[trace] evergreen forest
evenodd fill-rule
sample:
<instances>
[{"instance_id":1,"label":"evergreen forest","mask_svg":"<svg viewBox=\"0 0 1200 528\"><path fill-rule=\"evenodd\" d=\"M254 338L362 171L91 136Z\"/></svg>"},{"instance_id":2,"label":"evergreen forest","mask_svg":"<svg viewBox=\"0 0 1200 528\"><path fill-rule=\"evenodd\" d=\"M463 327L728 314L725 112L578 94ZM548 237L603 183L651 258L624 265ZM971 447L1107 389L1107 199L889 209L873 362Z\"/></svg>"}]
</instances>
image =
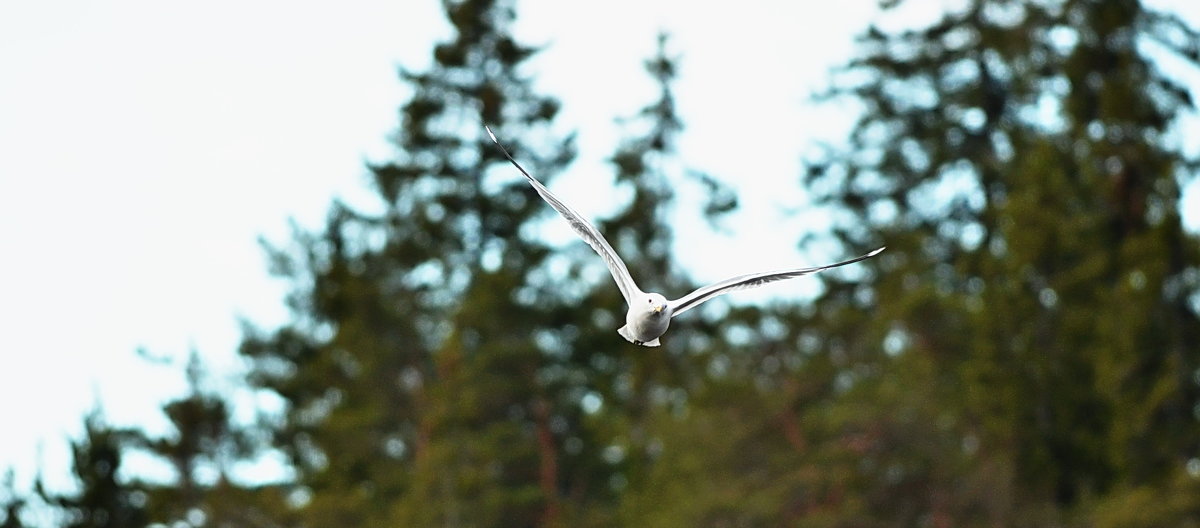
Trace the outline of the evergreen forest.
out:
<instances>
[{"instance_id":1,"label":"evergreen forest","mask_svg":"<svg viewBox=\"0 0 1200 528\"><path fill-rule=\"evenodd\" d=\"M263 244L273 276L287 282L291 319L277 328L246 321L240 347L245 387L279 404L250 425L234 420L237 402L213 387L199 353L185 366L190 391L161 407L175 431L163 437L107 421L101 408L82 418L84 435L70 440L76 491L37 485L27 495L0 481L0 526L286 528L405 526L430 527L1200 527L1200 236L1184 228L1181 195L1200 173L1195 142L1180 133L1180 118L1195 115L1200 86L1188 86L1163 65L1200 69L1200 30L1136 0L967 0L929 25L898 30L863 27L854 57L834 71L821 93L795 95L818 105L849 101L863 109L844 141L807 150L803 171L790 180L834 226L794 242L800 253L816 244L848 258L887 245L879 257L820 275L816 297L759 304L720 302L677 319L659 349L635 347L616 334L626 307L600 259L580 241L554 246L534 236L536 226L560 221L489 140L482 126L489 123L517 159L550 188L576 158L576 138L559 123L563 100L537 90L527 62L540 52L510 31L519 14L510 0L442 0L450 35L430 46L431 66L399 71L412 96L398 103L394 158L367 164L373 207L331 201L324 223ZM676 112L674 85L682 60L698 60L663 35L642 68L656 95L618 118L626 132L604 166L626 198L615 213L594 220L646 289L677 296L698 286L676 259L668 214L683 208L715 223L738 212L738 175L710 174L680 158L676 147L689 117ZM285 478L257 481L236 477L231 468L270 453L287 463ZM132 456L156 458L174 471L170 480L143 478L120 470ZM680 187L704 196L695 204L675 199Z\"/></svg>"}]
</instances>

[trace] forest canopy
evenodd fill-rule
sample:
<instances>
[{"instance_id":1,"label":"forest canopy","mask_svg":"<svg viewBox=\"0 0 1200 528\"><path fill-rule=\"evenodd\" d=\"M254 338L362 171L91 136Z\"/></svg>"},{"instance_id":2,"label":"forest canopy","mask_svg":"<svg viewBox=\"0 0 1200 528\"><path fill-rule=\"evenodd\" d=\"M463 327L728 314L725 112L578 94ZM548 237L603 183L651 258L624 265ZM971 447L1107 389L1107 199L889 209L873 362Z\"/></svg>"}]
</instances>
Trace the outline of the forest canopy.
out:
<instances>
[{"instance_id":1,"label":"forest canopy","mask_svg":"<svg viewBox=\"0 0 1200 528\"><path fill-rule=\"evenodd\" d=\"M560 131L560 99L537 91L527 64L540 50L512 36L515 8L505 0L445 0L451 36L431 46L431 66L399 73L413 95L400 105L394 159L368 165L372 208L333 201L322 226L263 243L274 275L288 281L292 321L273 329L247 322L240 347L246 387L282 401L281 411L248 426L233 420L233 401L204 385L205 368L197 358L187 365L190 392L162 407L176 433L162 438L88 414L83 436L71 442L77 491L1 492L3 528L27 527L39 507L64 527L574 526L1196 526L1200 508L1200 240L1183 226L1180 195L1200 171L1200 159L1181 145L1179 119L1195 113L1197 88L1166 72L1159 57L1200 68L1200 33L1181 19L1131 0L970 0L926 26L896 30L868 27L857 39L857 55L835 72L816 102L852 101L863 108L848 138L808 158L794 181L833 222L833 229L795 242L831 244L849 257L886 244L857 274L824 274L816 298L689 313L654 350L635 348L617 335L624 303L596 255L577 241L559 248L531 236L532 225L560 220L520 178L488 178L513 171L482 129L489 123L526 167L548 185L574 161L575 137ZM739 213L735 179L688 166L676 150L688 116L679 114L673 89L682 54L665 34L643 66L656 96L621 118L628 132L608 159L614 183L630 197L618 211L596 222L637 277L657 278L647 289L683 293L697 286L673 259L672 208L689 208L710 219ZM230 475L234 463L277 452L290 469L280 481L248 482ZM129 453L153 456L173 468L173 480L118 478ZM701 204L676 201L675 190L689 186L705 196Z\"/></svg>"}]
</instances>

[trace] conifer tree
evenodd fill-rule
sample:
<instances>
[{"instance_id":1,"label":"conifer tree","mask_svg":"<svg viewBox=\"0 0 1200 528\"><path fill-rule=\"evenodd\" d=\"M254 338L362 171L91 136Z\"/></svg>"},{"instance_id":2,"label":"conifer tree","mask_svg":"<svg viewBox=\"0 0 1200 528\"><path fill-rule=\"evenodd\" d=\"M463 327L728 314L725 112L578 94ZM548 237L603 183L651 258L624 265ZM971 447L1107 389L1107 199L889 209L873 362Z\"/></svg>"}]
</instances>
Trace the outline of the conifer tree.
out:
<instances>
[{"instance_id":1,"label":"conifer tree","mask_svg":"<svg viewBox=\"0 0 1200 528\"><path fill-rule=\"evenodd\" d=\"M145 494L147 516L154 522L169 525L185 523L191 526L242 526L271 527L292 526L294 521L279 490L267 482L240 483L229 474L236 463L252 462L263 446L257 446L249 428L234 423L231 403L209 385L208 374L197 353L193 350L184 369L189 392L164 404L163 411L175 430L161 438L151 438L139 433L131 442L129 447L157 457L174 469L174 478L168 482L140 481L136 484Z\"/></svg>"},{"instance_id":2,"label":"conifer tree","mask_svg":"<svg viewBox=\"0 0 1200 528\"><path fill-rule=\"evenodd\" d=\"M13 472L11 469L6 473L3 485L3 499L0 503L0 511L3 511L3 517L0 523L0 528L25 528L20 516L25 507L27 500L15 491L14 478Z\"/></svg>"},{"instance_id":3,"label":"conifer tree","mask_svg":"<svg viewBox=\"0 0 1200 528\"><path fill-rule=\"evenodd\" d=\"M595 465L606 469L595 476L597 483L612 494L611 506L624 509L629 491L640 486L655 463L661 443L651 421L686 404L686 394L698 386L701 369L713 343L722 343L714 325L697 316L673 327L662 348L649 351L631 350L623 340L613 340L613 329L623 324L625 302L606 272L582 301L583 306L621 307L607 320L581 335L574 348L573 365L579 378L587 380L583 388L597 407L590 421L600 427L594 448ZM678 158L675 140L684 127L675 107L673 85L680 60L669 51L669 36L663 32L658 38L655 54L644 62L645 70L657 88L657 98L632 116L617 120L634 134L623 140L609 160L615 168L615 184L632 188L631 200L616 214L597 225L624 260L642 289L679 296L695 288L673 258L673 233L669 227L675 212L675 190L691 172ZM705 183L711 204L704 214L712 219L733 209L737 198L715 178L707 177ZM617 518L611 510L602 525L611 525Z\"/></svg>"},{"instance_id":4,"label":"conifer tree","mask_svg":"<svg viewBox=\"0 0 1200 528\"><path fill-rule=\"evenodd\" d=\"M725 375L690 394L686 415L657 417L661 454L644 484L628 499L626 523L660 526L910 526L1175 525L1195 514L1196 419L1182 411L1197 404L1195 333L1197 239L1181 230L1178 187L1195 176L1196 164L1169 140L1174 118L1192 105L1188 90L1165 76L1137 43L1150 39L1194 64L1197 34L1174 17L1147 10L1134 2L1020 2L979 0L927 27L892 33L872 28L862 38L862 55L847 66L845 81L830 94L859 102L865 108L847 148L814 165L802 181L838 222L832 238L850 253L886 243L888 252L854 272L822 274L825 292L809 306L778 306L743 320L744 335L765 337L719 369Z\"/></svg>"},{"instance_id":5,"label":"conifer tree","mask_svg":"<svg viewBox=\"0 0 1200 528\"><path fill-rule=\"evenodd\" d=\"M927 27L896 32L871 29L862 39L862 55L846 67L854 78L833 91L865 105L847 150L816 166L803 181L841 221L834 235L845 247L890 246L883 258L865 263L870 272L861 282L828 281L805 338L840 367L826 397L838 402L824 416L825 442L841 442L829 454L861 458L850 482L865 502L834 505L907 525L926 518L959 526L969 523L1014 525L1053 523L1082 510L1082 501L1131 485L1169 482L1200 449L1195 407L1200 397L1194 378L1200 323L1195 304L1200 244L1182 229L1179 212L1180 185L1193 179L1197 165L1170 139L1176 117L1194 107L1190 92L1167 75L1141 44L1151 42L1195 68L1200 36L1175 17L1152 11L1134 0L1053 2L976 0Z\"/></svg>"},{"instance_id":6,"label":"conifer tree","mask_svg":"<svg viewBox=\"0 0 1200 528\"><path fill-rule=\"evenodd\" d=\"M335 203L322 232L298 232L292 248L272 249L277 272L293 281L295 322L270 334L252 329L241 350L253 363L252 383L283 398L287 410L275 430L275 445L289 456L296 470L295 492L306 525L393 525L552 526L561 524L560 469L562 411L543 373L554 359L544 342L568 321L560 311L563 301L540 275L549 250L524 229L545 207L522 179L512 177L482 129L489 123L537 176L547 181L572 158L571 139L556 139L550 125L558 110L557 101L534 93L520 66L537 50L515 42L507 31L515 14L507 2L491 0L444 1L453 36L435 47L433 66L427 72L401 72L414 93L402 109L395 160L369 167L378 204L357 206Z\"/></svg>"},{"instance_id":7,"label":"conifer tree","mask_svg":"<svg viewBox=\"0 0 1200 528\"><path fill-rule=\"evenodd\" d=\"M35 490L43 501L58 510L62 517L65 528L135 528L147 525L144 494L118 476L126 451L138 434L133 430L113 427L107 424L98 408L84 418L84 437L70 442L73 459L72 467L79 489L74 493L55 493L46 489L40 478L35 483Z\"/></svg>"},{"instance_id":8,"label":"conifer tree","mask_svg":"<svg viewBox=\"0 0 1200 528\"><path fill-rule=\"evenodd\" d=\"M398 160L370 167L378 211L336 203L322 232L298 232L292 248L269 248L277 272L296 283L291 302L298 321L272 333L250 328L241 352L252 361L251 383L282 396L288 408L274 429L275 445L289 456L298 472L293 491L303 523L507 526L606 525L612 521L625 482L638 478L652 443L643 426L651 396L682 385L679 372L691 362L683 352L694 335L712 330L678 331L674 365L661 362L662 355L630 357L628 346L615 332L625 307L605 268L585 245L556 252L531 236L530 227L542 219L561 222L483 137L481 124L490 122L514 155L545 183L572 158L570 140L553 140L549 133L558 103L533 93L518 68L535 50L515 44L506 33L512 10L489 1L445 3L457 36L435 48L433 69L425 73L403 72L415 93L402 110ZM687 283L667 265L671 241L666 219L673 192L658 164L671 155L679 126L669 85L675 71L663 40L648 69L662 96L635 118L644 134L622 143L612 160L617 169L616 184L632 186L632 201L614 216L599 223L638 276L660 281L646 286L687 292ZM711 178L711 216L733 209L734 197Z\"/></svg>"}]
</instances>

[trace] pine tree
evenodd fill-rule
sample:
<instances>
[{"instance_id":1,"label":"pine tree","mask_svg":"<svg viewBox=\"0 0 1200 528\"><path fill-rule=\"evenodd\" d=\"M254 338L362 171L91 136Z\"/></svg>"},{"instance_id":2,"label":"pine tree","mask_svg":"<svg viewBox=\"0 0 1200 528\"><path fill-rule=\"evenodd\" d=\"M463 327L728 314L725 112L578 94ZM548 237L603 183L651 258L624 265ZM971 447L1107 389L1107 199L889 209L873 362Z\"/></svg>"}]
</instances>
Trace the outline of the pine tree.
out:
<instances>
[{"instance_id":1,"label":"pine tree","mask_svg":"<svg viewBox=\"0 0 1200 528\"><path fill-rule=\"evenodd\" d=\"M777 360L781 315L794 307L772 308L739 307L728 310L720 320L710 320L701 311L674 325L661 353L629 355L615 361L615 384L610 392L601 390L618 439L609 452L619 454L624 471L617 476L622 488L616 524L631 526L753 526L778 520L778 495L790 489L788 458L794 455L789 443L797 425L779 411L775 388L763 368ZM626 212L605 223L604 230L627 258L634 276L660 278L663 282L646 287L667 292L687 292L696 286L670 265L669 253L656 248L670 248L671 232L658 229L672 217L673 189L695 178L709 193L702 213L711 222L736 208L736 195L714 178L684 166L675 159L675 137L682 129L682 121L675 111L672 87L677 60L667 52L664 35L655 56L646 62L647 70L660 86L659 99L642 110L635 122L648 132L624 143L613 158L618 168L618 179L632 181L636 194Z\"/></svg>"},{"instance_id":2,"label":"pine tree","mask_svg":"<svg viewBox=\"0 0 1200 528\"><path fill-rule=\"evenodd\" d=\"M838 365L835 384L825 395L835 402L824 415L826 442L842 442L828 456L855 455L858 469L845 466L851 488L866 502L841 501L837 508L903 524L1044 524L1086 511L1086 500L1128 486L1168 483L1200 449L1198 424L1190 412L1200 400L1200 387L1188 376L1196 370L1200 319L1193 304L1200 244L1182 228L1178 210L1181 184L1194 176L1197 165L1169 140L1175 117L1194 106L1188 91L1164 74L1138 43L1149 40L1195 66L1200 37L1176 18L1151 11L1135 1L1024 2L976 0L925 28L889 33L872 28L862 39L863 54L846 67L855 77L832 92L865 105L847 150L814 167L804 182L841 221L834 235L847 248L888 244L888 253L866 264L870 272L859 283L827 280L819 311L807 320L809 342Z\"/></svg>"},{"instance_id":3,"label":"pine tree","mask_svg":"<svg viewBox=\"0 0 1200 528\"><path fill-rule=\"evenodd\" d=\"M441 525L508 526L557 525L561 516L558 461L562 413L542 376L553 355L540 343L566 324L562 302L541 276L548 249L521 229L545 210L524 181L497 171L501 159L481 127L489 123L539 177L548 180L573 157L569 139L554 139L549 125L559 109L556 100L535 94L519 68L536 50L514 42L507 32L514 14L506 3L489 0L444 1L454 37L435 47L433 68L426 72L401 72L415 93L402 108L396 161L370 166L371 182L380 202L371 208L335 203L322 233L299 232L293 248L272 249L278 273L296 282L292 303L298 321L272 333L251 330L241 352L254 363L251 382L282 397L287 407L275 432L275 445L289 456L296 470L295 492L306 525Z\"/></svg>"},{"instance_id":4,"label":"pine tree","mask_svg":"<svg viewBox=\"0 0 1200 528\"><path fill-rule=\"evenodd\" d=\"M39 478L35 485L36 492L43 501L61 511L65 528L134 528L148 525L144 508L145 496L139 490L120 479L118 474L126 451L138 434L133 430L113 427L106 423L99 409L89 413L84 420L84 438L71 441L73 469L79 488L78 493L66 494L52 493L46 489Z\"/></svg>"},{"instance_id":5,"label":"pine tree","mask_svg":"<svg viewBox=\"0 0 1200 528\"><path fill-rule=\"evenodd\" d=\"M6 474L3 485L4 498L0 503L0 508L3 512L2 522L0 522L0 528L25 528L20 516L25 507L27 500L15 491L14 478L13 471L10 469Z\"/></svg>"},{"instance_id":6,"label":"pine tree","mask_svg":"<svg viewBox=\"0 0 1200 528\"><path fill-rule=\"evenodd\" d=\"M1172 526L1195 517L1195 463L1196 422L1180 411L1197 403L1192 343L1198 317L1184 299L1195 296L1194 265L1169 265L1195 261L1196 240L1179 228L1178 187L1196 168L1166 139L1174 117L1191 99L1133 46L1133 32L1141 31L1188 59L1196 58L1195 33L1173 18L1114 2L1021 3L980 1L926 28L892 34L873 29L863 37L863 56L848 67L850 81L831 95L852 97L866 106L849 148L814 168L804 181L839 222L834 238L851 252L887 243L889 252L865 265L867 274L824 274L825 293L810 306L779 306L745 315L740 332L762 338L724 363L722 379L690 394L684 417L658 415L661 455L642 489L629 502L627 523L666 526L852 525L1015 526L1072 523L1114 526ZM1106 175L1106 170L1133 165L1136 186ZM1123 142L1104 132L1115 125Z\"/></svg>"},{"instance_id":7,"label":"pine tree","mask_svg":"<svg viewBox=\"0 0 1200 528\"><path fill-rule=\"evenodd\" d=\"M626 483L644 473L654 442L646 433L647 408L684 383L691 360L684 351L711 326L679 331L667 355L630 355L628 345L615 333L625 305L600 261L582 244L558 251L530 238L529 227L540 221L562 222L481 135L483 123L491 123L513 154L545 183L571 159L570 139L552 140L548 130L558 103L533 93L518 68L535 50L515 44L506 33L513 12L487 1L445 4L457 37L434 48L435 66L426 73L403 72L415 93L402 110L398 160L370 167L379 212L337 203L322 233L298 232L292 248L270 248L276 272L297 284L290 301L298 321L271 334L250 328L241 352L252 361L251 383L280 395L288 406L274 430L276 447L288 454L298 474L293 487L302 523L505 526L610 525ZM632 187L632 202L600 224L638 277L660 281L646 286L687 292L688 284L667 265L671 241L666 219L673 193L660 166L671 154L679 124L669 86L675 65L665 53L665 36L647 68L662 94L631 123L645 134L622 143L613 157L618 184ZM709 217L732 210L736 198L711 177ZM541 137L539 149L521 139Z\"/></svg>"},{"instance_id":8,"label":"pine tree","mask_svg":"<svg viewBox=\"0 0 1200 528\"><path fill-rule=\"evenodd\" d=\"M652 421L686 404L686 395L700 384L707 352L705 345L721 341L714 325L697 316L673 327L662 348L646 353L632 352L623 340L613 340L613 329L623 324L624 300L606 272L580 303L584 306L620 307L589 332L582 332L573 347L572 363L577 379L587 380L581 388L596 406L586 423L595 424L592 467L604 468L593 476L595 484L611 492L607 517L588 519L601 525L612 525L633 491L643 485L657 458L662 445ZM630 117L617 120L633 134L619 144L609 160L615 168L615 184L632 189L631 199L618 213L596 225L623 258L631 274L643 289L678 296L696 287L673 262L673 233L669 227L675 211L675 190L691 172L678 160L675 141L684 126L676 111L673 87L679 59L669 51L669 35L660 33L655 54L644 62L644 68L657 87L659 97ZM733 210L737 198L717 180L707 176L703 181L711 202L704 213L711 219ZM599 262L589 255L589 262Z\"/></svg>"},{"instance_id":9,"label":"pine tree","mask_svg":"<svg viewBox=\"0 0 1200 528\"><path fill-rule=\"evenodd\" d=\"M185 367L185 375L188 386L188 394L164 404L163 411L174 428L174 432L161 438L149 438L139 432L128 447L157 457L175 469L175 478L168 482L139 481L136 486L145 494L147 515L153 522L169 525L181 523L191 526L229 527L236 526L274 527L294 525L283 497L270 483L242 483L231 478L230 472L236 463L252 461L259 452L249 430L233 422L231 404L209 385L208 374L197 353L193 351Z\"/></svg>"}]
</instances>

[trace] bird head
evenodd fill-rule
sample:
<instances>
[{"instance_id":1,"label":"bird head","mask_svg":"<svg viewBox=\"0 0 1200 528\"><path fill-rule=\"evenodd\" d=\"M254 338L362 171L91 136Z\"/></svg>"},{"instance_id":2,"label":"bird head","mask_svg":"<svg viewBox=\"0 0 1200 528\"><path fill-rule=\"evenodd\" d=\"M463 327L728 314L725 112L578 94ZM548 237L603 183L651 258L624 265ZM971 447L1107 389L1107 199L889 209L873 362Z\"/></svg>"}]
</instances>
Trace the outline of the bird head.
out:
<instances>
[{"instance_id":1,"label":"bird head","mask_svg":"<svg viewBox=\"0 0 1200 528\"><path fill-rule=\"evenodd\" d=\"M669 316L670 312L667 299L660 294L656 293L649 293L644 296L643 303L644 309L648 312L654 314L665 314Z\"/></svg>"}]
</instances>

